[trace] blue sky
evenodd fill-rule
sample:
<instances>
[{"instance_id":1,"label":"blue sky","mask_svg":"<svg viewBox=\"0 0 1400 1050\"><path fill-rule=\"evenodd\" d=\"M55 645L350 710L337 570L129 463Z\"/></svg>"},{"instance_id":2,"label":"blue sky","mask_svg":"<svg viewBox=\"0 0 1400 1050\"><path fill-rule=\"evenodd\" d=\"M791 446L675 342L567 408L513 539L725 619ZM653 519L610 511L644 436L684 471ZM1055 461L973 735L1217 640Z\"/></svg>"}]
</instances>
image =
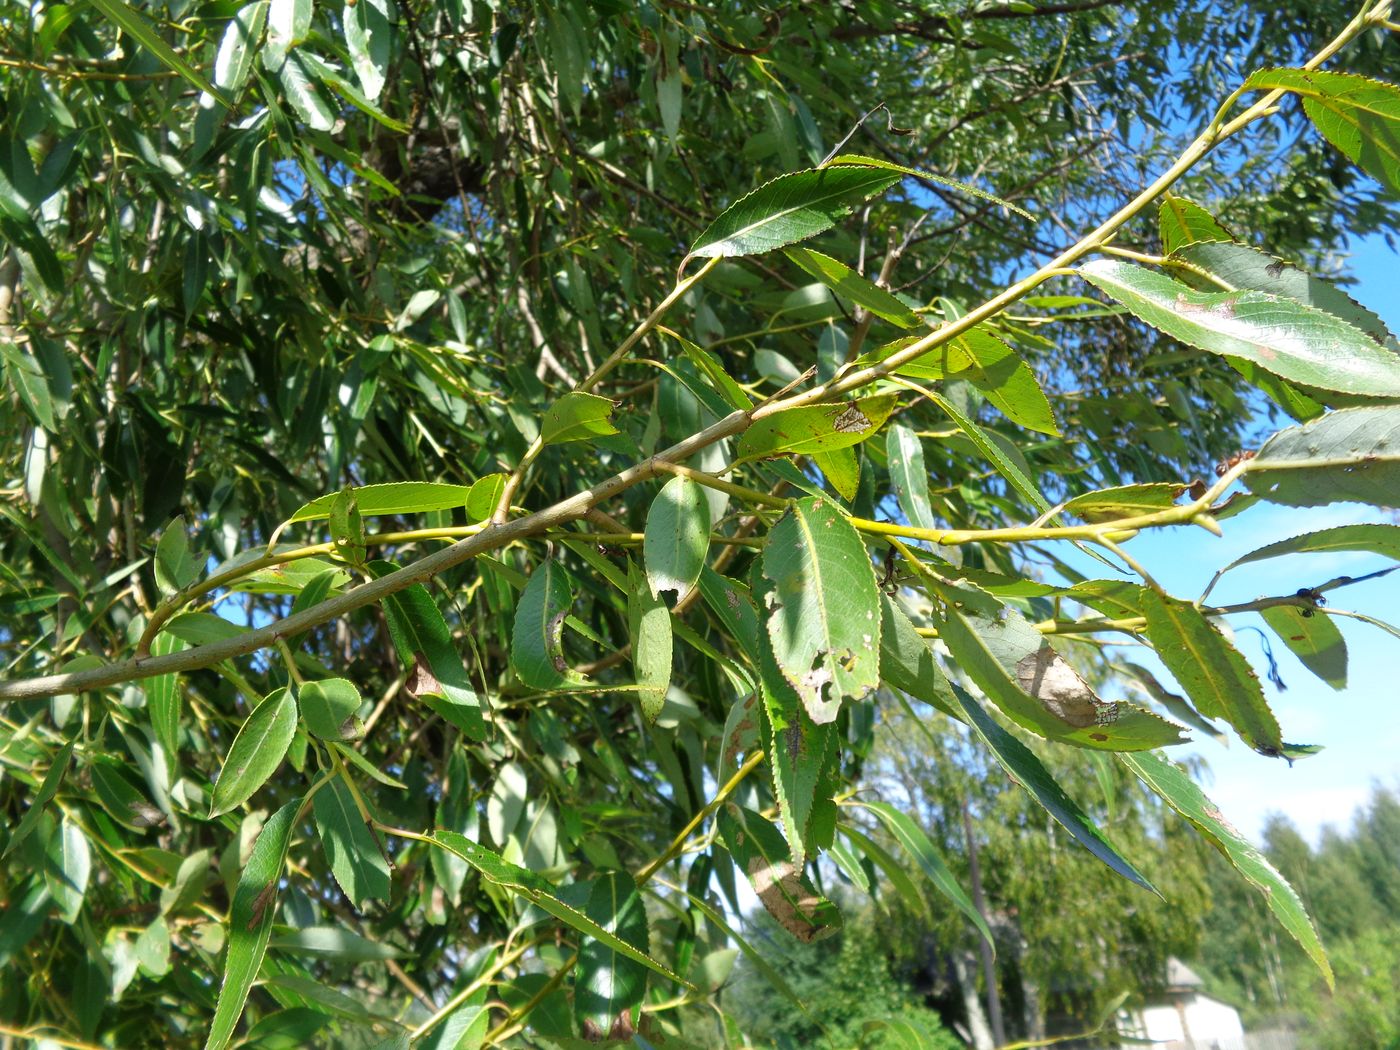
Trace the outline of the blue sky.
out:
<instances>
[{"instance_id":1,"label":"blue sky","mask_svg":"<svg viewBox=\"0 0 1400 1050\"><path fill-rule=\"evenodd\" d=\"M1395 669L1400 660L1400 640L1369 625L1337 618L1349 652L1348 687L1337 692L1311 674L1289 650L1270 635L1280 673L1288 688L1282 693L1262 675L1265 692L1289 742L1325 745L1326 751L1292 765L1255 754L1236 738L1226 748L1207 738L1174 753L1198 753L1211 767L1205 790L1242 832L1256 839L1269 813L1284 811L1311 842L1326 824L1345 826L1376 782L1400 787L1400 690ZM1196 526L1144 532L1127 546L1128 551L1178 597L1197 598L1215 571L1237 557L1270 542L1327 527L1360 522L1400 523L1400 514L1350 503L1305 510L1260 504L1221 525L1226 535L1217 539ZM1211 601L1226 604L1293 591L1343 575L1359 576L1391 563L1374 555L1339 553L1290 556L1247 565L1226 575L1211 594ZM1354 244L1348 270L1360 280L1348 290L1354 297L1380 314L1392 329L1400 332L1400 258L1376 236ZM1400 573L1332 592L1331 606L1359 611L1400 625ZM1257 668L1266 666L1258 633L1240 629L1235 642ZM1171 679L1145 648L1118 651ZM1256 614L1230 617L1233 626L1267 628ZM1079 567L1089 575L1103 576L1103 568L1086 560Z\"/></svg>"}]
</instances>

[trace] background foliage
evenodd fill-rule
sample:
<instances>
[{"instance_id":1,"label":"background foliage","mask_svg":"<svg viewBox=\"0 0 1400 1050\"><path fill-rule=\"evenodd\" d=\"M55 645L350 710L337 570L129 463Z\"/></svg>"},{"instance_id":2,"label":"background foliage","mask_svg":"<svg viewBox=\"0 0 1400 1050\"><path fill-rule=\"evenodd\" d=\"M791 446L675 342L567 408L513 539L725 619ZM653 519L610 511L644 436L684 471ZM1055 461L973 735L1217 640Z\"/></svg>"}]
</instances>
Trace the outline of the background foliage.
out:
<instances>
[{"instance_id":1,"label":"background foliage","mask_svg":"<svg viewBox=\"0 0 1400 1050\"><path fill-rule=\"evenodd\" d=\"M1341 32L1333 69L1382 75L1393 51L1388 6L1136 3L721 5L266 0L145 5L96 0L16 8L0 27L0 351L4 358L0 524L0 800L8 817L0 882L0 1019L11 1034L107 1045L471 1045L634 1038L662 1047L775 1035L722 991L736 955L833 1043L894 1036L784 979L781 950L732 928L747 881L780 925L844 973L878 965L857 916L925 931L888 957L979 1043L981 938L1018 977L1012 1032L1035 1036L1052 1001L1087 1021L1119 990L1110 972L1147 983L1216 878L1187 823L1219 845L1324 970L1314 929L1283 883L1155 748L1180 738L1161 713L1293 759L1246 663L1194 603L1176 601L1120 547L1141 526L1230 523L1215 503L1233 483L1292 506L1344 497L1395 506L1395 338L1365 309L1262 252L1323 269L1343 236L1393 228L1399 92L1380 81L1280 73L1216 110L1255 68L1298 66ZM1095 644L1127 631L1157 648L1182 688L1145 681L1158 713L1099 700L1089 687L1117 691ZM1331 621L1321 590L1259 602L1327 677ZM1294 546L1400 553L1394 526L1378 524ZM1186 486L1290 416L1297 423L1213 488ZM1050 541L1086 541L1107 560L1102 583L1077 580ZM1099 235L1083 236L1165 169L1169 178ZM1116 917L1100 944L1076 934L1093 910ZM1024 864L1031 831L1055 846L1051 866ZM887 1008L938 1039L923 1003ZM1359 967L1379 945L1340 930ZM1214 136L1174 161L1199 128Z\"/></svg>"}]
</instances>

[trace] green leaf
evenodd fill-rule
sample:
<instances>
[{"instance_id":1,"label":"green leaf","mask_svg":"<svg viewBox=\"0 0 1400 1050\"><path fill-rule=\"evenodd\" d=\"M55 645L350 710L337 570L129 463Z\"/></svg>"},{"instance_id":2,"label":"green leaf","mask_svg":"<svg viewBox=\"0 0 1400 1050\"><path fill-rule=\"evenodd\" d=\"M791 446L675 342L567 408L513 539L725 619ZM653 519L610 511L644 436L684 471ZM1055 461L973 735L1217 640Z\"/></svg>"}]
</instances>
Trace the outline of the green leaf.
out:
<instances>
[{"instance_id":1,"label":"green leaf","mask_svg":"<svg viewBox=\"0 0 1400 1050\"><path fill-rule=\"evenodd\" d=\"M1201 731L1225 746L1228 742L1228 736L1214 723L1205 718L1183 697L1168 690L1153 673L1138 664L1128 662L1116 666L1132 677L1151 697L1174 717L1187 725Z\"/></svg>"},{"instance_id":2,"label":"green leaf","mask_svg":"<svg viewBox=\"0 0 1400 1050\"><path fill-rule=\"evenodd\" d=\"M1260 614L1268 625L1307 668L1334 689L1341 690L1346 688L1348 658L1345 640L1334 621L1322 610L1305 609L1295 606L1278 606L1261 610Z\"/></svg>"},{"instance_id":3,"label":"green leaf","mask_svg":"<svg viewBox=\"0 0 1400 1050\"><path fill-rule=\"evenodd\" d=\"M335 125L335 112L317 82L303 55L298 52L291 52L278 70L278 76L288 103L301 119L314 131L330 131Z\"/></svg>"},{"instance_id":4,"label":"green leaf","mask_svg":"<svg viewBox=\"0 0 1400 1050\"><path fill-rule=\"evenodd\" d=\"M347 4L343 18L345 39L352 66L368 100L375 101L383 89L391 58L392 26L394 15L392 0L359 0L352 6Z\"/></svg>"},{"instance_id":5,"label":"green leaf","mask_svg":"<svg viewBox=\"0 0 1400 1050\"><path fill-rule=\"evenodd\" d=\"M748 256L767 252L811 238L829 229L861 203L899 181L901 174L867 166L807 170L781 175L739 199L714 220L692 245L687 258Z\"/></svg>"},{"instance_id":6,"label":"green leaf","mask_svg":"<svg viewBox=\"0 0 1400 1050\"><path fill-rule=\"evenodd\" d=\"M609 421L616 404L607 398L579 391L570 391L552 404L543 417L540 438L544 445L572 442L616 434L619 430Z\"/></svg>"},{"instance_id":7,"label":"green leaf","mask_svg":"<svg viewBox=\"0 0 1400 1050\"><path fill-rule=\"evenodd\" d=\"M1034 221L1034 216L1019 206L969 184L923 170L903 166L887 160L860 155L842 154L831 159L828 163L828 168L845 165L851 165L898 172L918 179L932 181L982 199L990 201L1008 209L1025 218Z\"/></svg>"},{"instance_id":8,"label":"green leaf","mask_svg":"<svg viewBox=\"0 0 1400 1050\"><path fill-rule=\"evenodd\" d=\"M213 790L210 817L215 817L234 809L252 796L281 764L296 730L297 712L296 702L288 688L275 690L256 706L235 737Z\"/></svg>"},{"instance_id":9,"label":"green leaf","mask_svg":"<svg viewBox=\"0 0 1400 1050\"><path fill-rule=\"evenodd\" d=\"M858 457L852 446L828 451L811 453L813 462L820 470L832 488L846 501L854 500L859 489L860 473L860 465Z\"/></svg>"},{"instance_id":10,"label":"green leaf","mask_svg":"<svg viewBox=\"0 0 1400 1050\"><path fill-rule=\"evenodd\" d=\"M920 528L933 530L939 527L933 514L929 496L928 475L921 442L913 430L898 422L888 427L886 441L887 463L891 481L898 502L910 524Z\"/></svg>"},{"instance_id":11,"label":"green leaf","mask_svg":"<svg viewBox=\"0 0 1400 1050\"><path fill-rule=\"evenodd\" d=\"M191 553L183 519L175 518L166 526L157 545L154 567L157 583L164 594L173 594L193 582L199 576L199 566Z\"/></svg>"},{"instance_id":12,"label":"green leaf","mask_svg":"<svg viewBox=\"0 0 1400 1050\"><path fill-rule=\"evenodd\" d=\"M837 907L818 893L800 864L793 861L789 846L775 826L759 814L728 802L718 813L717 824L726 847L736 863L745 873L763 905L783 927L800 940L810 942L837 932L843 922Z\"/></svg>"},{"instance_id":13,"label":"green leaf","mask_svg":"<svg viewBox=\"0 0 1400 1050\"><path fill-rule=\"evenodd\" d=\"M522 682L536 689L553 689L586 681L583 677L569 668L562 649L562 627L573 603L573 596L566 570L552 558L539 564L532 574L516 606L511 641L511 663Z\"/></svg>"},{"instance_id":14,"label":"green leaf","mask_svg":"<svg viewBox=\"0 0 1400 1050\"><path fill-rule=\"evenodd\" d=\"M1306 424L1278 432L1269 439L1250 462L1244 481L1251 490L1271 502L1292 506L1313 507L1339 501L1356 501L1383 507L1400 507L1400 405L1382 405L1338 410Z\"/></svg>"},{"instance_id":15,"label":"green leaf","mask_svg":"<svg viewBox=\"0 0 1400 1050\"><path fill-rule=\"evenodd\" d=\"M712 906L706 898L687 891L683 891L691 908L699 912L708 922L712 923L731 941L735 944L754 968L777 991L804 1014L809 1014L808 1008L782 975L754 945L726 921L723 913Z\"/></svg>"},{"instance_id":16,"label":"green leaf","mask_svg":"<svg viewBox=\"0 0 1400 1050\"><path fill-rule=\"evenodd\" d=\"M966 690L953 687L952 694L965 721L971 725L1009 775L1019 784L1088 851L1118 874L1154 893L1156 889L1109 841L1073 798L1068 795L1033 752L992 718Z\"/></svg>"},{"instance_id":17,"label":"green leaf","mask_svg":"<svg viewBox=\"0 0 1400 1050\"><path fill-rule=\"evenodd\" d=\"M413 668L407 686L410 695L422 699L427 706L472 740L484 739L486 731L481 704L444 617L423 585L415 584L384 598L383 609L395 646L403 663ZM378 577L396 568L389 562L371 562L369 568Z\"/></svg>"},{"instance_id":18,"label":"green leaf","mask_svg":"<svg viewBox=\"0 0 1400 1050\"><path fill-rule=\"evenodd\" d=\"M603 1033L609 1031L615 1019L639 1005L645 996L647 968L595 939L585 938L579 949L578 974L574 988L575 1014L580 1024L591 1020ZM593 879L584 910L586 915L600 926L643 952L649 948L649 932L645 906L635 880L626 872L607 872Z\"/></svg>"},{"instance_id":19,"label":"green leaf","mask_svg":"<svg viewBox=\"0 0 1400 1050\"><path fill-rule=\"evenodd\" d=\"M476 486L488 479L484 478L470 486L428 482L401 482L354 487L349 489L362 516L411 514L439 510L449 510L470 505ZM316 498L300 507L284 524L328 518L340 492ZM469 514L475 521L489 516L489 512L479 516ZM488 475L487 478L500 478L502 475Z\"/></svg>"},{"instance_id":20,"label":"green leaf","mask_svg":"<svg viewBox=\"0 0 1400 1050\"><path fill-rule=\"evenodd\" d=\"M484 521L491 517L503 494L507 477L504 473L491 473L478 478L471 486L467 497L466 506L468 520L473 522Z\"/></svg>"},{"instance_id":21,"label":"green leaf","mask_svg":"<svg viewBox=\"0 0 1400 1050\"><path fill-rule=\"evenodd\" d=\"M1275 755L1283 745L1277 721L1264 698L1261 684L1245 659L1196 606L1148 590L1142 594L1142 604L1147 623L1147 637L1163 662L1204 717L1226 719L1252 748Z\"/></svg>"},{"instance_id":22,"label":"green leaf","mask_svg":"<svg viewBox=\"0 0 1400 1050\"><path fill-rule=\"evenodd\" d=\"M1233 561L1216 575L1221 575L1243 564L1291 554L1346 551L1354 551L1374 553L1400 562L1400 525L1382 524L1353 524L1324 529L1275 542L1255 550Z\"/></svg>"},{"instance_id":23,"label":"green leaf","mask_svg":"<svg viewBox=\"0 0 1400 1050\"><path fill-rule=\"evenodd\" d=\"M701 486L688 478L677 476L670 479L659 491L652 503L647 515L643 547L648 588L657 597L664 591L672 591L678 602L686 597L698 579L708 551L711 522L708 502Z\"/></svg>"},{"instance_id":24,"label":"green leaf","mask_svg":"<svg viewBox=\"0 0 1400 1050\"><path fill-rule=\"evenodd\" d=\"M363 910L366 901L372 899L388 901L390 893L390 875L387 861L376 838L358 809L350 787L339 776L317 792L313 799L313 813L328 865L335 879L346 896L357 909Z\"/></svg>"},{"instance_id":25,"label":"green leaf","mask_svg":"<svg viewBox=\"0 0 1400 1050\"><path fill-rule=\"evenodd\" d=\"M340 926L308 926L277 934L270 942L270 946L283 951L350 962L372 961L397 958L403 955L402 951L388 944L366 938Z\"/></svg>"},{"instance_id":26,"label":"green leaf","mask_svg":"<svg viewBox=\"0 0 1400 1050\"><path fill-rule=\"evenodd\" d=\"M1159 227L1164 253L1168 255L1190 244L1202 242L1229 242L1235 239L1232 234L1202 207L1187 199L1166 193L1159 207Z\"/></svg>"},{"instance_id":27,"label":"green leaf","mask_svg":"<svg viewBox=\"0 0 1400 1050\"><path fill-rule=\"evenodd\" d=\"M725 370L715 354L699 346L683 336L663 326L658 326L656 330L677 341L688 358L709 378L711 383L732 409L745 410L753 407L753 400L744 390Z\"/></svg>"},{"instance_id":28,"label":"green leaf","mask_svg":"<svg viewBox=\"0 0 1400 1050\"><path fill-rule=\"evenodd\" d=\"M19 823L11 834L1 857L9 856L32 833L47 805L55 796L67 771L76 741L70 740L56 753L44 777Z\"/></svg>"},{"instance_id":29,"label":"green leaf","mask_svg":"<svg viewBox=\"0 0 1400 1050\"><path fill-rule=\"evenodd\" d=\"M654 723L661 712L671 683L673 664L673 638L670 614L663 600L652 591L635 568L631 567L628 601L629 631L633 667L639 689L639 699L644 716L649 723Z\"/></svg>"},{"instance_id":30,"label":"green leaf","mask_svg":"<svg viewBox=\"0 0 1400 1050\"><path fill-rule=\"evenodd\" d=\"M811 454L853 446L873 437L893 410L896 400L892 395L881 395L835 405L806 406L785 410L759 419L748 428L740 439L738 463L780 455Z\"/></svg>"},{"instance_id":31,"label":"green leaf","mask_svg":"<svg viewBox=\"0 0 1400 1050\"><path fill-rule=\"evenodd\" d=\"M893 598L883 592L880 597L882 617L880 675L883 683L906 693L955 719L961 718L948 681L926 640L917 634L912 623Z\"/></svg>"},{"instance_id":32,"label":"green leaf","mask_svg":"<svg viewBox=\"0 0 1400 1050\"><path fill-rule=\"evenodd\" d=\"M1101 750L1141 750L1181 742L1181 728L1148 711L1122 701L1106 702L1100 699L1073 668L1047 644L1037 630L1017 612L969 589L940 587L944 607L934 621L957 666L1015 723L1038 735L1075 746Z\"/></svg>"},{"instance_id":33,"label":"green leaf","mask_svg":"<svg viewBox=\"0 0 1400 1050\"><path fill-rule=\"evenodd\" d=\"M794 503L768 534L762 557L762 575L774 584L762 608L774 657L784 680L796 691L813 722L821 724L834 720L844 699L861 700L878 686L880 634L879 594L869 556L859 534L830 500L808 497Z\"/></svg>"},{"instance_id":34,"label":"green leaf","mask_svg":"<svg viewBox=\"0 0 1400 1050\"><path fill-rule=\"evenodd\" d=\"M121 0L90 0L92 6L168 67L202 91L221 99L220 93L194 68L188 63L157 33L143 14Z\"/></svg>"},{"instance_id":35,"label":"green leaf","mask_svg":"<svg viewBox=\"0 0 1400 1050\"><path fill-rule=\"evenodd\" d=\"M340 740L351 739L363 734L363 725L355 714L364 702L354 683L342 677L306 682L299 691L298 700L302 719L311 734L324 740Z\"/></svg>"},{"instance_id":36,"label":"green leaf","mask_svg":"<svg viewBox=\"0 0 1400 1050\"><path fill-rule=\"evenodd\" d=\"M978 388L1003 415L1019 426L1053 436L1060 434L1050 403L1033 371L1001 337L980 325L896 369L895 373L925 380L963 380ZM902 340L878 349L868 360L880 361L908 345Z\"/></svg>"},{"instance_id":37,"label":"green leaf","mask_svg":"<svg viewBox=\"0 0 1400 1050\"><path fill-rule=\"evenodd\" d=\"M1243 85L1246 90L1282 89L1302 96L1305 112L1325 138L1371 176L1392 192L1400 192L1400 86L1356 75L1331 71L1292 69L1267 69L1254 72Z\"/></svg>"},{"instance_id":38,"label":"green leaf","mask_svg":"<svg viewBox=\"0 0 1400 1050\"><path fill-rule=\"evenodd\" d=\"M1156 513L1174 506L1178 497L1187 490L1187 486L1173 483L1145 483L1115 487L1082 494L1071 499L1062 508L1064 513L1075 515L1090 523L1100 523Z\"/></svg>"},{"instance_id":39,"label":"green leaf","mask_svg":"<svg viewBox=\"0 0 1400 1050\"><path fill-rule=\"evenodd\" d=\"M1082 277L1128 308L1139 319L1181 342L1219 355L1242 358L1284 379L1322 389L1368 396L1400 396L1400 355L1380 346L1365 333L1329 313L1274 295L1255 291L1203 293L1156 272L1120 260L1098 259L1079 268Z\"/></svg>"},{"instance_id":40,"label":"green leaf","mask_svg":"<svg viewBox=\"0 0 1400 1050\"><path fill-rule=\"evenodd\" d=\"M821 788L836 739L832 723L818 724L808 715L798 694L780 672L766 632L759 635L760 684L763 701L759 721L763 747L769 758L775 798L794 862L801 864L818 852L808 833L818 805L831 806L829 790L823 792ZM755 597L766 606L773 589L767 580L756 574Z\"/></svg>"},{"instance_id":41,"label":"green leaf","mask_svg":"<svg viewBox=\"0 0 1400 1050\"><path fill-rule=\"evenodd\" d=\"M838 829L868 860L882 871L891 885L907 903L914 914L921 915L927 911L926 902L906 870L906 866L898 861L878 844L851 825L843 822Z\"/></svg>"},{"instance_id":42,"label":"green leaf","mask_svg":"<svg viewBox=\"0 0 1400 1050\"><path fill-rule=\"evenodd\" d=\"M1322 972L1329 986L1333 987L1333 974L1320 940L1301 902L1291 887L1255 847L1234 829L1182 769L1157 753L1119 754L1119 760L1220 850L1240 874L1261 892L1269 907L1281 924L1299 943Z\"/></svg>"},{"instance_id":43,"label":"green leaf","mask_svg":"<svg viewBox=\"0 0 1400 1050\"><path fill-rule=\"evenodd\" d=\"M61 920L70 925L76 921L82 908L91 872L91 850L86 836L78 825L65 816L50 839L47 846L45 876L50 895L57 906Z\"/></svg>"},{"instance_id":44,"label":"green leaf","mask_svg":"<svg viewBox=\"0 0 1400 1050\"><path fill-rule=\"evenodd\" d=\"M1014 460L1006 448L990 433L982 428L960 410L949 400L937 392L926 388L919 388L919 393L935 403L944 413L948 415L979 452L986 457L1017 493L1041 513L1051 510L1050 505L1022 465L1024 459L1018 455Z\"/></svg>"},{"instance_id":45,"label":"green leaf","mask_svg":"<svg viewBox=\"0 0 1400 1050\"><path fill-rule=\"evenodd\" d=\"M930 883L970 921L990 946L995 947L994 939L985 919L956 880L925 832L907 815L884 802L860 802L859 805L875 814L898 843L916 863Z\"/></svg>"},{"instance_id":46,"label":"green leaf","mask_svg":"<svg viewBox=\"0 0 1400 1050\"><path fill-rule=\"evenodd\" d=\"M215 58L214 71L214 83L231 101L237 98L251 71L257 46L261 38L268 11L268 0L256 0L239 9L227 25Z\"/></svg>"},{"instance_id":47,"label":"green leaf","mask_svg":"<svg viewBox=\"0 0 1400 1050\"><path fill-rule=\"evenodd\" d=\"M793 263L841 296L874 315L902 328L924 328L924 322L906 305L885 289L880 287L839 261L823 253L801 247L790 247L784 252Z\"/></svg>"},{"instance_id":48,"label":"green leaf","mask_svg":"<svg viewBox=\"0 0 1400 1050\"><path fill-rule=\"evenodd\" d=\"M262 52L262 58L265 68L274 73L279 70L289 50L306 39L310 32L313 10L313 0L271 0L268 17L266 44Z\"/></svg>"},{"instance_id":49,"label":"green leaf","mask_svg":"<svg viewBox=\"0 0 1400 1050\"><path fill-rule=\"evenodd\" d=\"M277 912L276 903L278 884L302 801L296 800L282 807L265 823L254 844L247 863L240 875L229 915L228 944L223 980L204 1050L223 1050L229 1043L263 959Z\"/></svg>"},{"instance_id":50,"label":"green leaf","mask_svg":"<svg viewBox=\"0 0 1400 1050\"><path fill-rule=\"evenodd\" d=\"M540 875L506 861L498 855L459 834L437 829L431 836L434 844L463 859L485 879L520 896L571 927L626 958L639 963L666 979L687 988L693 986L636 947L609 930L585 913L559 899L555 894L555 887Z\"/></svg>"},{"instance_id":51,"label":"green leaf","mask_svg":"<svg viewBox=\"0 0 1400 1050\"><path fill-rule=\"evenodd\" d=\"M1204 269L1231 289L1240 290L1249 289L1278 295L1327 312L1360 329L1377 342L1395 347L1396 340L1381 318L1329 282L1310 274L1298 267L1252 247L1227 241L1215 241L1184 246L1173 253L1173 257Z\"/></svg>"}]
</instances>

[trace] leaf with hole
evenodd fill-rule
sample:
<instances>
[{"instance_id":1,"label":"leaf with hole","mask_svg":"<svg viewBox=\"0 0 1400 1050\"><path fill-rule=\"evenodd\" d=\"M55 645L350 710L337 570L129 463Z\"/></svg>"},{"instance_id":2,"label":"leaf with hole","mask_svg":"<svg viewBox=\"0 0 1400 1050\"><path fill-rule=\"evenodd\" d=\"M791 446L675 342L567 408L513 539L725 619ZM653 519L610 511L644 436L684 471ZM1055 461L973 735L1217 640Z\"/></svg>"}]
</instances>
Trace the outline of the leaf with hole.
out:
<instances>
[{"instance_id":1,"label":"leaf with hole","mask_svg":"<svg viewBox=\"0 0 1400 1050\"><path fill-rule=\"evenodd\" d=\"M844 700L861 700L879 685L880 614L878 589L868 552L855 529L832 501L809 497L794 503L769 533L762 556L762 575L774 585L760 603L772 652L783 679L795 690L814 723L832 722Z\"/></svg>"},{"instance_id":2,"label":"leaf with hole","mask_svg":"<svg viewBox=\"0 0 1400 1050\"><path fill-rule=\"evenodd\" d=\"M663 591L671 591L677 601L684 599L694 586L704 565L709 544L711 524L709 505L702 487L688 478L678 476L672 478L658 491L647 514L643 548L647 585L652 595L659 597Z\"/></svg>"}]
</instances>

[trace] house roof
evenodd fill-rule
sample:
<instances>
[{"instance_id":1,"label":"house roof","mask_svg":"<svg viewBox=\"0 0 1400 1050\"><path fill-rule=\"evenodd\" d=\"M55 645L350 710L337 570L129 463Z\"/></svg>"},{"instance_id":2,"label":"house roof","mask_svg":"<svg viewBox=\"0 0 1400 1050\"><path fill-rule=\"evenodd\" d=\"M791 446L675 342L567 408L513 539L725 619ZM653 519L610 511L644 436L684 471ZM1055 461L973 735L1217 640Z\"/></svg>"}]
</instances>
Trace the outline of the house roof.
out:
<instances>
[{"instance_id":1,"label":"house roof","mask_svg":"<svg viewBox=\"0 0 1400 1050\"><path fill-rule=\"evenodd\" d=\"M1170 957L1167 962L1166 984L1170 990L1200 989L1204 984L1203 979L1176 957Z\"/></svg>"}]
</instances>

